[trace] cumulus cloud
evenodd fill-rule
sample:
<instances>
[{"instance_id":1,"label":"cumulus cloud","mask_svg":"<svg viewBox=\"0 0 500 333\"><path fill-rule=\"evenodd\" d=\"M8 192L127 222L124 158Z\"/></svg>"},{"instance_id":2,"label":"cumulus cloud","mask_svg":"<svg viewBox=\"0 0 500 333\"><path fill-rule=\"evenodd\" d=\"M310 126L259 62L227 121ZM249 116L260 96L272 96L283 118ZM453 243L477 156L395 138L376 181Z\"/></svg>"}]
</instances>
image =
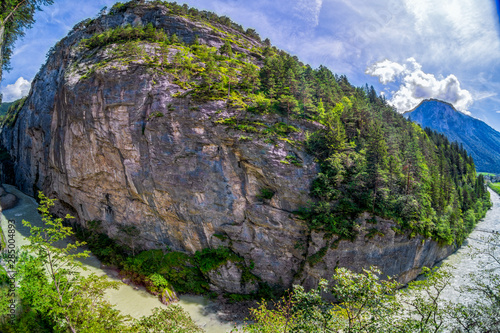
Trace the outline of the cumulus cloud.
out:
<instances>
[{"instance_id":1,"label":"cumulus cloud","mask_svg":"<svg viewBox=\"0 0 500 333\"><path fill-rule=\"evenodd\" d=\"M401 85L397 91L392 92L392 98L388 101L400 112L404 112L412 109L418 105L422 100L431 98L438 99L453 104L456 109L466 114L471 114L467 111L473 101L472 95L468 90L462 89L459 81L455 75L451 74L446 77L440 77L436 78L434 74L426 73L422 70L422 66L413 58L409 58L402 64L388 60L381 61L369 66L366 70L366 74L377 77L382 84L387 84L391 82L396 82Z\"/></svg>"},{"instance_id":2,"label":"cumulus cloud","mask_svg":"<svg viewBox=\"0 0 500 333\"><path fill-rule=\"evenodd\" d=\"M383 84L387 84L390 82L394 82L397 76L398 76L405 71L405 66L395 62L389 61L387 58L386 60L376 63L369 67L366 71L367 74L378 77L380 82Z\"/></svg>"},{"instance_id":3,"label":"cumulus cloud","mask_svg":"<svg viewBox=\"0 0 500 333\"><path fill-rule=\"evenodd\" d=\"M19 77L15 83L8 85L2 89L3 98L3 102L11 102L21 98L28 94L31 87L31 83L23 78L24 77Z\"/></svg>"}]
</instances>

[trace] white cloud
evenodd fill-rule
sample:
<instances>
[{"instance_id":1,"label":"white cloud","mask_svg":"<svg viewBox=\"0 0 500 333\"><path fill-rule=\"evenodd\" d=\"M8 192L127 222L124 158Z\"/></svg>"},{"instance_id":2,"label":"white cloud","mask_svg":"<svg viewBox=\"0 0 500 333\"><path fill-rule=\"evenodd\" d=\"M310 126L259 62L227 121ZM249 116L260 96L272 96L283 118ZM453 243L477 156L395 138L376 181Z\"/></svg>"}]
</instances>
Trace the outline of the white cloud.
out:
<instances>
[{"instance_id":1,"label":"white cloud","mask_svg":"<svg viewBox=\"0 0 500 333\"><path fill-rule=\"evenodd\" d=\"M405 5L416 33L426 44L427 51L437 59L458 59L463 63L470 63L471 65L486 64L498 59L497 55L500 50L500 40L498 36L498 19L495 1L459 0L450 0L446 1L436 0L405 0Z\"/></svg>"},{"instance_id":2,"label":"white cloud","mask_svg":"<svg viewBox=\"0 0 500 333\"><path fill-rule=\"evenodd\" d=\"M5 102L11 102L21 98L28 94L31 87L31 83L23 78L24 77L19 77L15 83L8 85L2 89L3 98L2 101Z\"/></svg>"},{"instance_id":3,"label":"white cloud","mask_svg":"<svg viewBox=\"0 0 500 333\"><path fill-rule=\"evenodd\" d=\"M386 60L376 63L371 66L366 70L366 74L374 76L379 77L379 81L383 84L386 84L390 82L394 82L397 76L406 70L404 66L386 59Z\"/></svg>"},{"instance_id":4,"label":"white cloud","mask_svg":"<svg viewBox=\"0 0 500 333\"><path fill-rule=\"evenodd\" d=\"M473 97L474 101L477 101L490 98L499 95L495 92L488 91L484 91L482 92L473 92Z\"/></svg>"},{"instance_id":5,"label":"white cloud","mask_svg":"<svg viewBox=\"0 0 500 333\"><path fill-rule=\"evenodd\" d=\"M434 74L425 73L422 69L422 66L413 58L409 58L402 64L388 60L375 63L367 68L366 73L379 78L380 82L384 84L395 81L400 84L399 90L392 93L392 98L388 101L400 112L404 112L412 109L418 105L422 100L432 98L441 100L453 104L456 109L464 113L469 114L468 109L471 105L473 101L471 93L467 90L461 88L460 83L456 76L451 74L446 77L439 76L437 79Z\"/></svg>"},{"instance_id":6,"label":"white cloud","mask_svg":"<svg viewBox=\"0 0 500 333\"><path fill-rule=\"evenodd\" d=\"M309 21L314 25L312 26L317 26L319 22L319 16L323 2L323 0L300 0L302 1L297 1L293 7L294 16L304 19L304 18Z\"/></svg>"}]
</instances>

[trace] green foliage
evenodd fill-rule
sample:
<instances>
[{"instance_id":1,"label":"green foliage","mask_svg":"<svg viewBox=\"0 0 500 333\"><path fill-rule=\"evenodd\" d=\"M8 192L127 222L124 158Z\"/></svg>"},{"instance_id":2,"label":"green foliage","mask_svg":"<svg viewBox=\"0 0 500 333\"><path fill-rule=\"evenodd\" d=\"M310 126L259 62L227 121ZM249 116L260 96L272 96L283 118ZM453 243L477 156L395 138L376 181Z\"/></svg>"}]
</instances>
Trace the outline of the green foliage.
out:
<instances>
[{"instance_id":1,"label":"green foliage","mask_svg":"<svg viewBox=\"0 0 500 333\"><path fill-rule=\"evenodd\" d=\"M19 282L18 295L22 300L23 310L35 312L34 316L42 316L44 323L53 327L55 331L91 332L107 330L113 332L120 332L128 318L123 316L104 299L104 292L110 288L118 289L118 283L109 281L104 277L99 277L94 274L84 276L80 274L83 268L82 264L77 259L88 257L88 251L78 252L77 248L86 243L68 243L64 246L54 246L73 234L71 228L64 226L62 218L52 218L48 210L54 205L54 200L47 198L40 191L39 195L40 203L39 211L42 216L43 227L37 227L28 222L23 220L23 224L30 228L29 244L22 248L29 251L23 253L19 259L17 266L17 277ZM18 325L24 325L22 321L18 321ZM68 214L65 218L72 218Z\"/></svg>"},{"instance_id":2,"label":"green foliage","mask_svg":"<svg viewBox=\"0 0 500 333\"><path fill-rule=\"evenodd\" d=\"M90 49L101 47L115 43L126 43L135 40L140 40L152 42L169 42L169 38L163 30L159 30L153 27L154 26L150 23L145 26L137 26L133 27L130 25L126 25L125 27L119 26L113 29L109 29L99 34L96 34L89 38L81 40L80 44ZM174 44L173 40L171 44Z\"/></svg>"},{"instance_id":3,"label":"green foliage","mask_svg":"<svg viewBox=\"0 0 500 333\"><path fill-rule=\"evenodd\" d=\"M235 131L241 141L262 140L266 143L278 145L283 141L314 156L321 169L309 190L313 201L301 210L301 214L311 229L326 232L327 236L337 235L339 239L354 240L358 234L356 219L363 212L393 220L398 224L397 229L413 236L418 234L432 238L443 244L460 244L489 207L489 194L485 189L483 176L476 177L474 163L463 147L430 130L425 130L403 118L370 86L357 88L351 85L345 76L335 75L324 66L314 69L300 62L297 58L266 44L251 46L229 19L176 4L154 1L147 6L165 5L173 15L179 15L201 22L220 35L224 43L218 50L203 44L203 39L188 45L174 36L169 36L151 25L111 29L83 41L82 45L92 48L113 44L110 50L113 62L128 65L146 66L154 75L166 76L182 90L174 94L175 98L188 97L194 102L225 101L224 116L212 119L217 124L227 126L229 131ZM290 152L280 163L303 167L298 154ZM87 73L88 78L93 70L104 70L113 63L107 60ZM112 11L122 11L137 4L130 2L124 6L118 5ZM177 288L182 280L166 277ZM185 275L196 276L203 276L204 272L199 270ZM222 28L221 25L234 27L238 33ZM127 245L135 255L132 239ZM145 52L144 42L152 46ZM241 48L254 51L238 53ZM202 290L201 283L194 289ZM250 28L247 33L256 35ZM377 235L373 231L368 237Z\"/></svg>"},{"instance_id":4,"label":"green foliage","mask_svg":"<svg viewBox=\"0 0 500 333\"><path fill-rule=\"evenodd\" d=\"M87 221L88 230L79 229L77 233L78 237L86 240L91 251L103 262L118 267L123 275L130 279L134 283L146 286L150 291L156 294L161 294L163 288L174 289L180 293L205 294L209 292L209 285L207 277L208 272L230 261L237 263L243 272L242 280L254 278L248 267L244 264L243 259L226 247L221 247L214 249L206 248L191 255L181 252L171 251L167 245L167 252L160 250L147 250L131 256L132 248L120 244L103 233L99 221ZM213 235L223 240L226 238L222 235Z\"/></svg>"},{"instance_id":5,"label":"green foliage","mask_svg":"<svg viewBox=\"0 0 500 333\"><path fill-rule=\"evenodd\" d=\"M23 246L24 251L18 259L16 280L19 284L17 291L20 302L17 316L13 325L4 321L0 321L0 331L5 332L125 332L155 332L159 329L166 329L170 332L203 332L180 307L174 306L163 309L154 309L153 315L135 320L123 315L104 299L105 292L109 289L118 289L119 282L109 281L105 276L85 275L80 274L84 268L78 259L88 257L88 251L76 251L84 242L65 243L65 239L73 235L71 228L64 226L62 218L53 218L48 211L54 204L54 200L47 198L40 192L40 205L39 210L42 216L43 226L37 227L26 221L22 223L30 228L29 245ZM155 293L166 293L173 294L173 289L169 282L159 273L152 273L146 279L148 289ZM0 267L0 306L6 301L5 290L2 285L6 281L4 269ZM88 225L95 230L100 227L99 221L89 221ZM138 261L143 263L150 253L142 254ZM158 253L153 252L152 257L159 257Z\"/></svg>"},{"instance_id":6,"label":"green foliage","mask_svg":"<svg viewBox=\"0 0 500 333\"><path fill-rule=\"evenodd\" d=\"M164 114L162 112L156 111L158 112L154 112L149 115L147 120L149 121L155 118L159 118L164 117Z\"/></svg>"},{"instance_id":7,"label":"green foliage","mask_svg":"<svg viewBox=\"0 0 500 333\"><path fill-rule=\"evenodd\" d=\"M483 244L487 245L481 249L475 247L472 256L474 260L479 261L479 271L470 273L468 277L472 283L464 285L460 288L460 293L473 301L466 304L454 304L450 305L450 312L453 319L453 329L457 332L494 332L500 330L500 318L498 315L500 312L500 275L499 271L500 265L500 234L495 234L489 237L484 237L481 239Z\"/></svg>"},{"instance_id":8,"label":"green foliage","mask_svg":"<svg viewBox=\"0 0 500 333\"><path fill-rule=\"evenodd\" d=\"M500 195L500 183L488 183L488 186L494 191Z\"/></svg>"},{"instance_id":9,"label":"green foliage","mask_svg":"<svg viewBox=\"0 0 500 333\"><path fill-rule=\"evenodd\" d=\"M326 245L320 249L315 253L307 258L308 263L312 266L322 261L323 258L326 254L328 250L329 246L328 244Z\"/></svg>"},{"instance_id":10,"label":"green foliage","mask_svg":"<svg viewBox=\"0 0 500 333\"><path fill-rule=\"evenodd\" d=\"M0 121L6 114L9 108L12 103L13 102L5 102L0 104Z\"/></svg>"},{"instance_id":11,"label":"green foliage","mask_svg":"<svg viewBox=\"0 0 500 333\"><path fill-rule=\"evenodd\" d=\"M371 239L375 237L376 236L384 237L385 236L383 232L376 228L370 228L370 229L366 235L365 237L368 239Z\"/></svg>"},{"instance_id":12,"label":"green foliage","mask_svg":"<svg viewBox=\"0 0 500 333\"><path fill-rule=\"evenodd\" d=\"M178 305L171 305L166 308L155 308L152 315L147 317L143 317L139 320L136 321L132 327L131 332L146 333L166 332L173 333L201 333L205 331L199 327L193 322L188 313L186 313L184 309Z\"/></svg>"},{"instance_id":13,"label":"green foliage","mask_svg":"<svg viewBox=\"0 0 500 333\"><path fill-rule=\"evenodd\" d=\"M2 70L10 70L10 60L13 53L13 48L17 39L23 37L25 33L25 30L31 28L34 22L34 15L37 10L41 10L41 5L51 5L54 0L4 0L0 2L0 82L2 79Z\"/></svg>"},{"instance_id":14,"label":"green foliage","mask_svg":"<svg viewBox=\"0 0 500 333\"><path fill-rule=\"evenodd\" d=\"M147 277L148 286L148 290L151 292L156 293L161 293L165 288L170 289L172 289L170 284L162 275L155 273Z\"/></svg>"},{"instance_id":15,"label":"green foliage","mask_svg":"<svg viewBox=\"0 0 500 333\"><path fill-rule=\"evenodd\" d=\"M6 113L3 117L0 123L0 128L5 127L13 127L16 121L19 114L19 112L24 105L24 103L26 99L26 97L24 97L11 103Z\"/></svg>"},{"instance_id":16,"label":"green foliage","mask_svg":"<svg viewBox=\"0 0 500 333\"><path fill-rule=\"evenodd\" d=\"M252 137L242 135L242 136L239 137L239 140L242 141L252 141Z\"/></svg>"},{"instance_id":17,"label":"green foliage","mask_svg":"<svg viewBox=\"0 0 500 333\"><path fill-rule=\"evenodd\" d=\"M314 332L320 333L333 332L384 332L383 328L390 323L390 317L394 312L393 294L398 286L396 282L379 280L380 271L372 268L360 274L354 273L346 269L342 268L336 270L331 288L326 280L321 280L317 288L306 292L302 286L294 286L293 292L271 306L266 302L262 302L258 308L250 310L254 323L245 325L241 331L246 332ZM322 294L329 294L337 299L337 304L331 304L323 299Z\"/></svg>"},{"instance_id":18,"label":"green foliage","mask_svg":"<svg viewBox=\"0 0 500 333\"><path fill-rule=\"evenodd\" d=\"M264 200L270 200L274 196L275 192L268 188L264 187L260 189L260 192L257 196L257 198Z\"/></svg>"},{"instance_id":19,"label":"green foliage","mask_svg":"<svg viewBox=\"0 0 500 333\"><path fill-rule=\"evenodd\" d=\"M312 332L316 333L339 332L361 333L426 332L496 332L500 326L498 315L499 308L500 282L499 275L490 268L482 272L473 274L473 284L466 287L464 291L475 294L475 302L468 305L446 302L441 297L450 284L452 277L447 267L433 269L423 268L425 278L412 282L404 289L395 281L390 279L384 280L380 279L381 272L377 269L371 268L358 274L344 268L337 268L331 282L322 279L316 288L306 292L302 286L295 286L292 293L273 304L265 301L261 302L257 308L251 309L252 322L244 325L241 329L232 332ZM325 300L324 296L336 299L335 304ZM495 268L500 263L496 261ZM498 253L494 256L498 259Z\"/></svg>"},{"instance_id":20,"label":"green foliage","mask_svg":"<svg viewBox=\"0 0 500 333\"><path fill-rule=\"evenodd\" d=\"M238 262L244 260L229 249L225 247L218 247L220 248L214 249L205 248L201 251L197 251L194 256L194 260L202 273L205 274L213 270L218 268L219 266L223 265L229 261Z\"/></svg>"},{"instance_id":21,"label":"green foliage","mask_svg":"<svg viewBox=\"0 0 500 333\"><path fill-rule=\"evenodd\" d=\"M300 159L297 156L293 155L288 155L285 157L285 161L288 163L291 163L296 166L298 167L302 167L302 163Z\"/></svg>"}]
</instances>

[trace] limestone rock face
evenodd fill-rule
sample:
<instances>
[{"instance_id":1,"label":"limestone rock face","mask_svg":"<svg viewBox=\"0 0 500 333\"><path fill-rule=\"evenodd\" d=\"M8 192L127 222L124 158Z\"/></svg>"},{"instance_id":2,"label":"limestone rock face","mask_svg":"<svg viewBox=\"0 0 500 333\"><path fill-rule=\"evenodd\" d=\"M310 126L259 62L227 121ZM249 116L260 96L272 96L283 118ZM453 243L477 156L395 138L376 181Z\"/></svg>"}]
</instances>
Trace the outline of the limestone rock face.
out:
<instances>
[{"instance_id":1,"label":"limestone rock face","mask_svg":"<svg viewBox=\"0 0 500 333\"><path fill-rule=\"evenodd\" d=\"M257 283L250 281L246 282L242 282L242 271L236 264L229 260L227 263L213 270L208 272L209 278L211 282L211 290L218 292L224 292L240 294L249 294L253 292L257 291L258 287Z\"/></svg>"},{"instance_id":2,"label":"limestone rock face","mask_svg":"<svg viewBox=\"0 0 500 333\"><path fill-rule=\"evenodd\" d=\"M451 254L454 250L454 246L441 246L431 239L427 239L422 236L409 237L409 233L400 231L395 223L389 220L378 218L373 218L365 212L358 220L358 236L354 242L344 240L326 239L324 233L312 232L308 248L308 258L322 250L327 250L321 260L317 263L306 262L302 273L295 282L308 287L315 287L321 278L331 277L334 273L336 267L348 267L358 272L371 266L377 266L385 276L397 277L400 283L405 284L414 279L420 274L423 266L430 267Z\"/></svg>"},{"instance_id":3,"label":"limestone rock face","mask_svg":"<svg viewBox=\"0 0 500 333\"><path fill-rule=\"evenodd\" d=\"M209 247L228 246L248 263L253 262L252 273L269 284L289 287L295 282L303 282L311 286L321 277L329 278L336 264L356 269L375 264L393 274L406 274L407 279L413 277L422 264L433 263L444 254L437 244L387 232L383 238L366 241L362 236L355 242L340 242L337 249L328 249L323 261L313 266L305 262L305 258L327 245L321 234L310 234L304 222L295 218L292 212L308 204L310 186L319 169L313 158L297 147L285 141L271 144L257 138L251 141L240 139L241 133L215 122L216 115L231 113L225 101L196 102L189 97L176 97L185 91L168 77L158 75L139 63L132 62L126 66L111 65L88 72L89 66L97 64L108 56L105 49L88 55L78 44L81 39L119 25L152 23L189 43L197 35L202 42L214 46L223 44L222 37L204 26L181 17L169 16L168 10L161 6L138 6L117 14L102 16L92 22L79 24L51 52L46 63L33 81L31 90L13 127L2 129L1 141L14 160L14 182L23 191L34 196L41 189L48 197L58 198L58 213L71 213L82 225L91 220L102 220L101 225L109 236L135 249L169 248L190 253ZM242 285L237 281L243 272L233 264L229 263L211 275L213 289L232 292L251 292L256 287L252 284ZM299 129L314 131L314 124L296 121L292 124ZM259 199L259 193L264 188L272 190L274 194L271 199ZM301 165L281 163L290 154L301 160ZM280 121L276 115L264 115L258 121L269 123ZM144 43L140 48L154 57L154 48ZM301 140L300 133L294 133L290 139ZM251 44L255 42L242 35Z\"/></svg>"}]
</instances>

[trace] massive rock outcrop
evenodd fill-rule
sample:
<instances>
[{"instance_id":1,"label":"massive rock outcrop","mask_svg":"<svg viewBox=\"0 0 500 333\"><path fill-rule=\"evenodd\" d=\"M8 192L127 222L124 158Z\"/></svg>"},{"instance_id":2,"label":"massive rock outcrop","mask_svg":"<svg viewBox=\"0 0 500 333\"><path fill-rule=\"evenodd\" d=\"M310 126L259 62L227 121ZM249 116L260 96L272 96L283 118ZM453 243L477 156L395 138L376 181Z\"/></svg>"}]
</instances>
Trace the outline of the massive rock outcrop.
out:
<instances>
[{"instance_id":1,"label":"massive rock outcrop","mask_svg":"<svg viewBox=\"0 0 500 333\"><path fill-rule=\"evenodd\" d=\"M337 264L358 269L363 266L378 265L388 274L398 274L407 282L423 264L429 265L445 256L451 248L439 248L434 241L394 234L387 220L376 225L384 230L371 239L362 233L356 242L342 241L336 243L337 248L320 233L311 233L303 221L296 218L292 212L307 204L310 186L319 169L312 156L285 140L270 144L259 138L245 140L239 132L215 121L217 115L232 113L225 100L198 103L190 97L179 97L185 90L166 76L156 73L139 61L133 61L125 65L110 62L98 67L109 55L109 47L91 52L79 45L80 41L104 30L128 23L134 25L151 23L157 28L179 36L188 44L197 38L203 43L217 47L223 44L223 35L207 26L172 14L162 5L143 5L77 25L51 52L46 63L33 81L32 88L13 126L4 128L1 134L2 144L14 159L14 182L21 190L34 196L39 189L49 196L59 198L58 211L72 214L83 225L90 220L101 220L105 233L135 249L163 248L191 252L208 247L228 246L252 266L252 273L269 283L285 286L303 282L312 287L321 277L329 278ZM219 274L212 274L214 289L235 292L253 291L252 285L237 289L233 278L242 274L229 263ZM322 249L324 256L314 265L305 259ZM272 124L281 120L275 115L259 116L259 121ZM150 57L155 57L155 48L146 42L140 46ZM296 128L313 130L314 124L294 120ZM271 198L261 198L263 188L274 192ZM283 163L287 156L293 156L302 163ZM249 50L233 44L234 49L252 56ZM241 35L248 45L259 45L256 41ZM291 134L292 139L301 140L301 133Z\"/></svg>"}]
</instances>

